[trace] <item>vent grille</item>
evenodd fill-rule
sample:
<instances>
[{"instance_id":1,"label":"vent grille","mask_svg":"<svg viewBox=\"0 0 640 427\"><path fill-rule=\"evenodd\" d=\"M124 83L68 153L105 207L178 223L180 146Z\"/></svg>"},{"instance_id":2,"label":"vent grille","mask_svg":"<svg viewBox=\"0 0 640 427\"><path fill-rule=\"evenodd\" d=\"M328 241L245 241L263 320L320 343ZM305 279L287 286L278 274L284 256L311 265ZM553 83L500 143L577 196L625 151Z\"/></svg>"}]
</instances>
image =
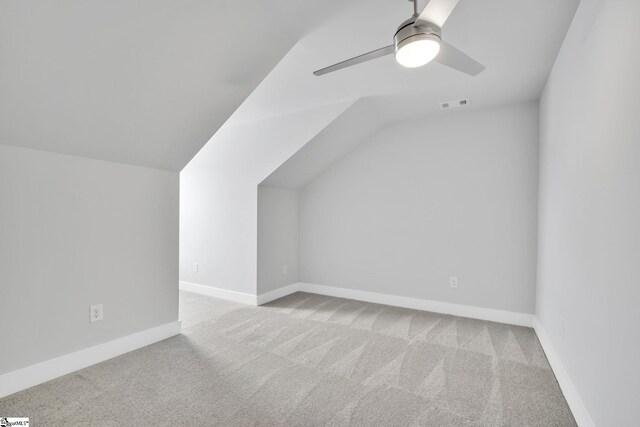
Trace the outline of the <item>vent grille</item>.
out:
<instances>
[{"instance_id":1,"label":"vent grille","mask_svg":"<svg viewBox=\"0 0 640 427\"><path fill-rule=\"evenodd\" d=\"M463 99L454 101L451 101L440 103L440 108L444 110L446 109L450 109L468 106L470 103L468 97L467 99Z\"/></svg>"}]
</instances>

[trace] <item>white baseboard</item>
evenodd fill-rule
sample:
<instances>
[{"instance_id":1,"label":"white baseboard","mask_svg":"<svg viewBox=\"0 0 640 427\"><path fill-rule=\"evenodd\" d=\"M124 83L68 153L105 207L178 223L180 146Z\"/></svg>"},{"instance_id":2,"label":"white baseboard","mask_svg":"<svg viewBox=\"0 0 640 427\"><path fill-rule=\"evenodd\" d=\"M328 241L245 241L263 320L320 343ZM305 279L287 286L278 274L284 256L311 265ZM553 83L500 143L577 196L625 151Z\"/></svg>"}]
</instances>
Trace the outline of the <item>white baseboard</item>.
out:
<instances>
[{"instance_id":1,"label":"white baseboard","mask_svg":"<svg viewBox=\"0 0 640 427\"><path fill-rule=\"evenodd\" d=\"M283 297L296 292L300 290L300 282L292 284L277 289L266 293L261 294L257 296L257 305L261 305Z\"/></svg>"},{"instance_id":2,"label":"white baseboard","mask_svg":"<svg viewBox=\"0 0 640 427\"><path fill-rule=\"evenodd\" d=\"M243 293L186 282L180 280L180 289L191 292L251 305L261 305L293 293L299 291L388 305L434 312L516 325L529 327L533 327L533 314L528 314L435 301L423 299L334 287L300 282L285 286L269 292L257 295Z\"/></svg>"},{"instance_id":3,"label":"white baseboard","mask_svg":"<svg viewBox=\"0 0 640 427\"><path fill-rule=\"evenodd\" d=\"M261 305L293 293L299 290L300 283L296 283L289 285L258 295L251 294L228 290L184 281L179 281L179 288L180 290L194 293L217 298L254 306Z\"/></svg>"},{"instance_id":4,"label":"white baseboard","mask_svg":"<svg viewBox=\"0 0 640 427\"><path fill-rule=\"evenodd\" d=\"M257 304L261 305L284 296L300 291L323 295L357 300L400 307L440 313L510 324L529 327L533 327L533 315L524 313L512 312L486 308L449 303L423 299L378 293L299 282L257 296Z\"/></svg>"},{"instance_id":5,"label":"white baseboard","mask_svg":"<svg viewBox=\"0 0 640 427\"><path fill-rule=\"evenodd\" d=\"M256 295L245 293L228 290L184 281L179 281L179 289L185 291L213 297L232 301L240 303L254 306L258 305L258 298Z\"/></svg>"},{"instance_id":6,"label":"white baseboard","mask_svg":"<svg viewBox=\"0 0 640 427\"><path fill-rule=\"evenodd\" d=\"M67 374L112 358L137 349L171 337L181 333L181 321L175 321L123 337L59 357L8 373L0 375L0 398L48 381Z\"/></svg>"},{"instance_id":7,"label":"white baseboard","mask_svg":"<svg viewBox=\"0 0 640 427\"><path fill-rule=\"evenodd\" d=\"M594 427L595 425L581 399L575 387L554 348L551 341L538 318L534 318L534 328L540 342L562 391L578 425L581 427Z\"/></svg>"},{"instance_id":8,"label":"white baseboard","mask_svg":"<svg viewBox=\"0 0 640 427\"><path fill-rule=\"evenodd\" d=\"M300 283L299 290L307 292L330 296L352 299L374 303L383 304L400 307L453 315L529 327L533 327L533 315L529 314L492 309L423 299L378 293L342 288L306 283Z\"/></svg>"}]
</instances>

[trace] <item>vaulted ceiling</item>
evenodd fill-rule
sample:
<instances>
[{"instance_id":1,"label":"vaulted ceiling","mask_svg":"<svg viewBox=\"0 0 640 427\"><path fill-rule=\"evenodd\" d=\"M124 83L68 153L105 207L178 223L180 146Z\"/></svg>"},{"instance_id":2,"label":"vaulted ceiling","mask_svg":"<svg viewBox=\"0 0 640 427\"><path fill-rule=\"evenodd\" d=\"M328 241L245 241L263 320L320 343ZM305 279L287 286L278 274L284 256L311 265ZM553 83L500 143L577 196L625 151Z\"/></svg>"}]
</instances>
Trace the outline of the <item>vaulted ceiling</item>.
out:
<instances>
[{"instance_id":1,"label":"vaulted ceiling","mask_svg":"<svg viewBox=\"0 0 640 427\"><path fill-rule=\"evenodd\" d=\"M0 4L0 143L179 171L209 139L304 33L302 22L318 25L337 11L338 1L325 0L298 7L296 0L179 0L75 0L61 1L39 0L2 0Z\"/></svg>"},{"instance_id":2,"label":"vaulted ceiling","mask_svg":"<svg viewBox=\"0 0 640 427\"><path fill-rule=\"evenodd\" d=\"M345 100L371 98L377 107L361 110L374 115L376 124L408 117L414 118L436 112L438 102L469 96L478 107L538 98L579 0L462 0L445 26L445 38L483 63L488 69L476 79L436 64L413 70L401 68L389 56L321 77L311 75L313 70L390 43L396 26L411 14L411 4L405 0L308 1L284 0L257 1L203 0L105 0L91 1L5 0L0 3L0 143L179 171L222 126L242 125ZM348 128L344 118L335 128Z\"/></svg>"}]
</instances>

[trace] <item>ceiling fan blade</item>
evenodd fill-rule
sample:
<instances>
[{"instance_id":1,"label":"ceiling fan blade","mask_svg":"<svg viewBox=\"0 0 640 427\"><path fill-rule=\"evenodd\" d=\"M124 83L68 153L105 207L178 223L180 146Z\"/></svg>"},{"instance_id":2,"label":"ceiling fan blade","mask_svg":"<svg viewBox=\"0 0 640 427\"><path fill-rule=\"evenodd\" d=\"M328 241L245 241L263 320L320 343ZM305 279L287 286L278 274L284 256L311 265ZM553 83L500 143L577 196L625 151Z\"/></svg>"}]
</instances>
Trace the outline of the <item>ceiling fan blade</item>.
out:
<instances>
[{"instance_id":1,"label":"ceiling fan blade","mask_svg":"<svg viewBox=\"0 0 640 427\"><path fill-rule=\"evenodd\" d=\"M441 40L440 43L440 50L438 54L434 59L434 61L472 76L476 76L486 69L484 66L466 54L449 44Z\"/></svg>"},{"instance_id":2,"label":"ceiling fan blade","mask_svg":"<svg viewBox=\"0 0 640 427\"><path fill-rule=\"evenodd\" d=\"M313 72L314 75L318 76L342 69L351 66L374 59L391 54L395 52L395 45L391 45L345 60L330 66Z\"/></svg>"},{"instance_id":3,"label":"ceiling fan blade","mask_svg":"<svg viewBox=\"0 0 640 427\"><path fill-rule=\"evenodd\" d=\"M444 24L457 5L459 0L430 0L416 20L416 25L420 21L428 21L442 28Z\"/></svg>"}]
</instances>

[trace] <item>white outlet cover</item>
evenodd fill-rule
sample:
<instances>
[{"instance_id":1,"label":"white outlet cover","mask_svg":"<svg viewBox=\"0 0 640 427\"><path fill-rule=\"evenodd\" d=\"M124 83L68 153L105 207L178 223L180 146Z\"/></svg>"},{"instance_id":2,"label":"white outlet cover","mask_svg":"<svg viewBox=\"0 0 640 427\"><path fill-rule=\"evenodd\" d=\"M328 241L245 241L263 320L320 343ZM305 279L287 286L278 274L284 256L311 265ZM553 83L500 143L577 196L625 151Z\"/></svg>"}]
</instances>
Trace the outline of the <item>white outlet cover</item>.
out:
<instances>
[{"instance_id":1,"label":"white outlet cover","mask_svg":"<svg viewBox=\"0 0 640 427\"><path fill-rule=\"evenodd\" d=\"M288 274L288 265L286 264L284 264L282 268L284 274Z\"/></svg>"},{"instance_id":2,"label":"white outlet cover","mask_svg":"<svg viewBox=\"0 0 640 427\"><path fill-rule=\"evenodd\" d=\"M193 263L193 270L194 272L198 272L198 263Z\"/></svg>"},{"instance_id":3,"label":"white outlet cover","mask_svg":"<svg viewBox=\"0 0 640 427\"><path fill-rule=\"evenodd\" d=\"M102 303L97 305L94 305L90 306L90 322L95 322L103 320L103 314L104 316L103 307Z\"/></svg>"},{"instance_id":4,"label":"white outlet cover","mask_svg":"<svg viewBox=\"0 0 640 427\"><path fill-rule=\"evenodd\" d=\"M458 278L456 277L450 277L449 283L451 288L458 288Z\"/></svg>"}]
</instances>

